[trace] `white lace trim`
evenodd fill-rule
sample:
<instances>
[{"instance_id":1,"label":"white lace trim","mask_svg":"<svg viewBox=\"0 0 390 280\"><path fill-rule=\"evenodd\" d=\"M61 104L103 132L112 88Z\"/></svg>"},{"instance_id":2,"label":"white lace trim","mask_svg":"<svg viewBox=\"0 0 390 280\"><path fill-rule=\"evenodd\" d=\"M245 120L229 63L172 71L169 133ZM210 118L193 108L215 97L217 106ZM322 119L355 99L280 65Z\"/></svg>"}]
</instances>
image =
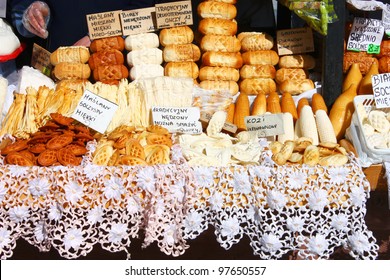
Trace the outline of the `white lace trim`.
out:
<instances>
[{"instance_id":1,"label":"white lace trim","mask_svg":"<svg viewBox=\"0 0 390 280\"><path fill-rule=\"evenodd\" d=\"M226 249L239 242L245 234L250 238L254 254L263 259L275 259L294 249L304 259L329 258L336 247L344 246L355 259L376 259L378 248L375 238L365 224L366 202L369 196L369 184L356 159L351 156L350 163L343 167L275 166L266 151L262 154L261 165L222 167L191 167L187 165L178 148L174 147L175 155L171 164L146 167L134 166L102 167L91 164L90 153L85 157L81 166L73 167L19 167L0 164L0 258L11 258L18 239L23 238L43 252L55 248L63 258L72 259L87 255L97 243L110 252L125 251L130 256L132 239L137 238L142 230L145 236L143 243L144 248L156 241L161 251L168 255L177 256L184 254L188 247L187 240L196 238L211 225L215 228L215 236L220 245Z\"/></svg>"}]
</instances>

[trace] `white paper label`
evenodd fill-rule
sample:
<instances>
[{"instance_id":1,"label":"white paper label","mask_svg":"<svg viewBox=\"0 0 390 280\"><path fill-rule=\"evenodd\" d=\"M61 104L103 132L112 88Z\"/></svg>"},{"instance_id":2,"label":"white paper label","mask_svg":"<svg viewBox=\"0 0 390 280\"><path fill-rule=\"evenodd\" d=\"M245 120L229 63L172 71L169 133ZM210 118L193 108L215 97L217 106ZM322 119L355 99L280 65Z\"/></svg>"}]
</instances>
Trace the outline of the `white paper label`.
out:
<instances>
[{"instance_id":1,"label":"white paper label","mask_svg":"<svg viewBox=\"0 0 390 280\"><path fill-rule=\"evenodd\" d=\"M122 31L124 36L127 36L133 34L138 34L148 32L152 32L158 29L155 23L155 10L154 6L149 8L146 8L134 10L124 11L121 14Z\"/></svg>"},{"instance_id":2,"label":"white paper label","mask_svg":"<svg viewBox=\"0 0 390 280\"><path fill-rule=\"evenodd\" d=\"M284 134L284 129L283 114L265 114L263 115L253 116L249 116L245 117L246 128L248 132L256 132L259 138L260 137L274 136Z\"/></svg>"},{"instance_id":3,"label":"white paper label","mask_svg":"<svg viewBox=\"0 0 390 280\"><path fill-rule=\"evenodd\" d=\"M91 92L87 90L85 90L83 95L71 117L79 121L89 127L101 133L105 132L112 119L114 115L116 110L118 109L118 105Z\"/></svg>"},{"instance_id":4,"label":"white paper label","mask_svg":"<svg viewBox=\"0 0 390 280\"><path fill-rule=\"evenodd\" d=\"M382 20L386 35L390 35L390 6L389 4L385 4L385 7L382 12Z\"/></svg>"},{"instance_id":5,"label":"white paper label","mask_svg":"<svg viewBox=\"0 0 390 280\"><path fill-rule=\"evenodd\" d=\"M7 7L6 9L7 3L7 1L5 0L0 0L0 18L4 18L6 17L6 13Z\"/></svg>"},{"instance_id":6,"label":"white paper label","mask_svg":"<svg viewBox=\"0 0 390 280\"><path fill-rule=\"evenodd\" d=\"M366 18L355 17L352 28L349 37L347 47L348 50L363 51L368 51L369 47L380 46L383 36L384 32L384 28L381 20Z\"/></svg>"},{"instance_id":7,"label":"white paper label","mask_svg":"<svg viewBox=\"0 0 390 280\"><path fill-rule=\"evenodd\" d=\"M384 74L373 75L371 79L372 79L373 93L377 109L378 108L385 108L390 107L390 73L382 73Z\"/></svg>"},{"instance_id":8,"label":"white paper label","mask_svg":"<svg viewBox=\"0 0 390 280\"><path fill-rule=\"evenodd\" d=\"M168 129L172 133L178 132L190 134L198 134L202 133L202 126L199 120L200 116L200 111L198 107L152 107L152 112L153 122L155 125L159 125Z\"/></svg>"}]
</instances>

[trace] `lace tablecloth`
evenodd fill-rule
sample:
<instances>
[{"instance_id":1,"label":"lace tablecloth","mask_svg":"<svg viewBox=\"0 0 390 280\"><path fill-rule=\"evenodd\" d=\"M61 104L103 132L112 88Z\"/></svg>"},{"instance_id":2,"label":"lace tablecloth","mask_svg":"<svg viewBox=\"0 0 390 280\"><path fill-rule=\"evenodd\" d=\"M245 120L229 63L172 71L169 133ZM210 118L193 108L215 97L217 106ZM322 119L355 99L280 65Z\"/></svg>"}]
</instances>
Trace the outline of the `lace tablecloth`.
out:
<instances>
[{"instance_id":1,"label":"lace tablecloth","mask_svg":"<svg viewBox=\"0 0 390 280\"><path fill-rule=\"evenodd\" d=\"M276 166L265 151L259 165L220 167L191 167L186 164L177 146L173 148L177 150L171 164L145 167L133 166L104 167L92 165L87 154L81 166L73 167L23 167L0 164L0 258L5 259L12 257L17 240L22 238L43 252L55 248L63 258L72 259L87 255L97 243L110 252L126 251L131 259L131 243L143 230L143 247L156 242L161 251L168 255L177 256L184 254L189 246L186 241L196 238L211 225L215 230L215 238L225 250L239 242L245 234L249 237L253 253L263 259L276 259L291 251L297 251L299 257L307 259L328 258L337 247L343 246L355 259L376 259L378 248L375 238L365 224L366 202L369 196L369 184L358 162L351 156L350 163L342 167L311 167L303 165Z\"/></svg>"}]
</instances>

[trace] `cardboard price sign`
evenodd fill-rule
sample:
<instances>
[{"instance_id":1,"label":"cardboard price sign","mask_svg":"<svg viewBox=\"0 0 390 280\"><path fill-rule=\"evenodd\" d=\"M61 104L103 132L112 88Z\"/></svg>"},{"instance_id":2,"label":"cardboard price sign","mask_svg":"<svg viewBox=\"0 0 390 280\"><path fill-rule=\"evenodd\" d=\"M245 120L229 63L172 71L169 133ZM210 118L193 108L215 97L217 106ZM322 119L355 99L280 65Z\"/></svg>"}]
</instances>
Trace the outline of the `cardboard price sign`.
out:
<instances>
[{"instance_id":1,"label":"cardboard price sign","mask_svg":"<svg viewBox=\"0 0 390 280\"><path fill-rule=\"evenodd\" d=\"M156 10L156 14L157 26L160 29L179 26L189 25L193 25L193 19L191 1L181 1L177 2L174 2L162 4L156 4L155 6Z\"/></svg>"},{"instance_id":2,"label":"cardboard price sign","mask_svg":"<svg viewBox=\"0 0 390 280\"><path fill-rule=\"evenodd\" d=\"M284 129L283 114L265 114L263 115L253 116L249 116L245 117L245 121L248 132L255 132L260 137L274 136L279 135L284 133Z\"/></svg>"},{"instance_id":3,"label":"cardboard price sign","mask_svg":"<svg viewBox=\"0 0 390 280\"><path fill-rule=\"evenodd\" d=\"M373 75L371 79L372 79L373 93L377 109L378 108L386 108L390 107L390 73L382 73L384 74Z\"/></svg>"},{"instance_id":4,"label":"cardboard price sign","mask_svg":"<svg viewBox=\"0 0 390 280\"><path fill-rule=\"evenodd\" d=\"M106 130L112 119L115 113L118 108L118 105L91 92L87 90L85 90L83 95L71 117L79 121L89 127L103 134Z\"/></svg>"},{"instance_id":5,"label":"cardboard price sign","mask_svg":"<svg viewBox=\"0 0 390 280\"><path fill-rule=\"evenodd\" d=\"M381 20L355 17L350 34L348 39L347 48L348 50L361 51L368 51L369 48L379 54L379 47L374 46L380 46L383 37L384 31L384 27Z\"/></svg>"},{"instance_id":6,"label":"cardboard price sign","mask_svg":"<svg viewBox=\"0 0 390 280\"><path fill-rule=\"evenodd\" d=\"M152 110L153 122L155 125L159 125L168 129L169 132L173 133L178 132L190 134L198 134L202 133L202 126L199 120L200 116L200 111L198 107L153 107Z\"/></svg>"},{"instance_id":7,"label":"cardboard price sign","mask_svg":"<svg viewBox=\"0 0 390 280\"><path fill-rule=\"evenodd\" d=\"M308 27L304 28L288 29L277 31L277 39L278 55L288 55L301 53L314 52L314 43L313 38L312 29Z\"/></svg>"},{"instance_id":8,"label":"cardboard price sign","mask_svg":"<svg viewBox=\"0 0 390 280\"><path fill-rule=\"evenodd\" d=\"M31 65L31 66L40 71L45 75L50 77L53 66L50 61L50 57L51 53L45 49L38 45L34 43L32 52Z\"/></svg>"},{"instance_id":9,"label":"cardboard price sign","mask_svg":"<svg viewBox=\"0 0 390 280\"><path fill-rule=\"evenodd\" d=\"M122 31L124 36L126 36L134 34L138 34L148 32L152 32L157 30L156 18L155 14L155 10L154 6L149 8L140 9L125 11L121 11L121 17Z\"/></svg>"},{"instance_id":10,"label":"cardboard price sign","mask_svg":"<svg viewBox=\"0 0 390 280\"><path fill-rule=\"evenodd\" d=\"M90 14L86 15L89 33L89 36L91 40L108 37L118 36L122 36L122 29L120 19L120 15L121 11L111 11L109 12Z\"/></svg>"}]
</instances>

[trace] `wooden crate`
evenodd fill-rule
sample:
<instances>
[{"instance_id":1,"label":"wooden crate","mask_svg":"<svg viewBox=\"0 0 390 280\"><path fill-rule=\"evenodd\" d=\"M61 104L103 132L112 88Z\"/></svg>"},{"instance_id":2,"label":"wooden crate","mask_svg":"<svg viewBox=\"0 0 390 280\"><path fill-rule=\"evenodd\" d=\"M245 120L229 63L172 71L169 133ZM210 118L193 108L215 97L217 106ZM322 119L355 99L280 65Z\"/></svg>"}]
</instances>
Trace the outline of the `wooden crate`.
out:
<instances>
[{"instance_id":1,"label":"wooden crate","mask_svg":"<svg viewBox=\"0 0 390 280\"><path fill-rule=\"evenodd\" d=\"M387 180L385 177L385 169L383 165L381 164L377 164L375 165L371 165L371 166L367 168L363 168L363 172L364 172L371 186L371 190L373 191L377 190L379 191L383 191L387 190Z\"/></svg>"}]
</instances>

